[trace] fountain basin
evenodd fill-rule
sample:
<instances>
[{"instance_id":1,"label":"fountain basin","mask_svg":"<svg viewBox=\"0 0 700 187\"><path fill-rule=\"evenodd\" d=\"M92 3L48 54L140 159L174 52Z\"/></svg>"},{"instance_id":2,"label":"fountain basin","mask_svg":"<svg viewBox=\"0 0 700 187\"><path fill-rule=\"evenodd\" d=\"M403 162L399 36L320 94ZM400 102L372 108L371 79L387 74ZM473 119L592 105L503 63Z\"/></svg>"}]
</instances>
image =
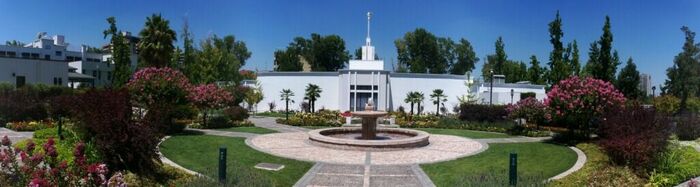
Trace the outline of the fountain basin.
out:
<instances>
[{"instance_id":1,"label":"fountain basin","mask_svg":"<svg viewBox=\"0 0 700 187\"><path fill-rule=\"evenodd\" d=\"M429 135L427 132L409 129L391 128L377 128L376 130L377 136L373 139L362 139L362 128L356 128L341 127L337 128L318 129L308 132L310 142L313 144L325 147L340 149L357 150L387 151L396 150L407 149L425 146L429 144Z\"/></svg>"}]
</instances>

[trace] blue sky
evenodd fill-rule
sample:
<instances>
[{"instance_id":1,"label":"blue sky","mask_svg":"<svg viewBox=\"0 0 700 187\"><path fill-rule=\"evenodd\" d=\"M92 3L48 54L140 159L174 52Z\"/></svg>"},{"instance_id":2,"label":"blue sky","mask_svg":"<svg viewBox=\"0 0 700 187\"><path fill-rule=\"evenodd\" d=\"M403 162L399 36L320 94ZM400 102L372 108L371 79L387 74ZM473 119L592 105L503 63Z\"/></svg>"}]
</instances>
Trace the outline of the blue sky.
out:
<instances>
[{"instance_id":1,"label":"blue sky","mask_svg":"<svg viewBox=\"0 0 700 187\"><path fill-rule=\"evenodd\" d=\"M105 17L116 16L119 28L137 34L142 27L146 17L154 13L160 13L171 21L171 27L179 33L182 29L183 20L186 16L197 41L211 34L224 35L232 34L246 43L253 54L245 68L267 70L272 69L273 51L282 49L296 36L307 36L311 33L337 34L345 39L347 48L351 51L363 45L366 27L365 12L373 11L372 38L378 54L389 63L395 60L396 52L393 41L420 26L439 36L468 39L473 45L478 56L483 59L494 51L494 42L498 36L502 36L506 44L506 51L510 59L527 61L530 55L536 55L540 61L546 62L551 48L546 24L554 18L555 12L559 10L563 19L564 41L568 42L577 39L582 56L582 61L586 61L589 44L600 37L605 14L611 17L614 40L613 46L624 60L632 56L641 73L651 73L654 84L661 84L666 77L665 70L672 65L673 58L681 50L683 35L679 28L685 25L696 31L700 31L700 1L689 0L671 1L630 0L620 1L592 0L579 1L545 0L520 1L512 0L471 1L459 0L428 1L410 0L340 0L336 1L308 0L273 1L261 0L239 1L169 1L163 0L141 1L132 0L112 1L95 0L59 1L18 1L0 0L0 17L3 23L0 29L0 41L17 39L26 42L34 38L36 33L43 31L50 35L63 34L74 49L81 44L98 46L107 42L101 34L107 26ZM475 72L478 72L484 61L480 61Z\"/></svg>"}]
</instances>

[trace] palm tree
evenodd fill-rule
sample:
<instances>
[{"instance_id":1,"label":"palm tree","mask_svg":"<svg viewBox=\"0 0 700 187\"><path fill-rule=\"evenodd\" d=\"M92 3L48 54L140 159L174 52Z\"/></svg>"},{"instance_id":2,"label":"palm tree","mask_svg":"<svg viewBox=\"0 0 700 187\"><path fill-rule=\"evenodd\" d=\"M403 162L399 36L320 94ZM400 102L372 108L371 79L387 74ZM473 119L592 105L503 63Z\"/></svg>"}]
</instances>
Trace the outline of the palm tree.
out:
<instances>
[{"instance_id":1,"label":"palm tree","mask_svg":"<svg viewBox=\"0 0 700 187\"><path fill-rule=\"evenodd\" d=\"M304 99L305 99L309 100L309 104L311 109L312 114L315 110L315 101L320 97L320 93L322 92L321 88L317 85L313 84L311 84L307 85Z\"/></svg>"},{"instance_id":2,"label":"palm tree","mask_svg":"<svg viewBox=\"0 0 700 187\"><path fill-rule=\"evenodd\" d=\"M405 99L404 98L404 102L409 103L410 103L411 108L410 110L410 114L413 115L413 111L415 102L414 101L415 97L413 96L415 96L414 92L408 92Z\"/></svg>"},{"instance_id":3,"label":"palm tree","mask_svg":"<svg viewBox=\"0 0 700 187\"><path fill-rule=\"evenodd\" d=\"M174 49L173 41L176 41L176 33L169 26L169 21L162 18L160 14L154 14L147 18L143 30L141 30L139 34L141 38L140 42L138 44L140 58L145 62L146 66L165 67L169 65Z\"/></svg>"},{"instance_id":4,"label":"palm tree","mask_svg":"<svg viewBox=\"0 0 700 187\"><path fill-rule=\"evenodd\" d=\"M448 96L444 95L444 91L441 89L435 89L431 95L430 94L431 99L436 106L437 106L436 111L436 115L440 116L440 106L442 102L446 102L447 101L446 97Z\"/></svg>"},{"instance_id":5,"label":"palm tree","mask_svg":"<svg viewBox=\"0 0 700 187\"><path fill-rule=\"evenodd\" d=\"M290 98L294 96L294 92L293 92L289 89L284 89L279 93L281 94L280 96L282 101L285 101L285 114L286 120L284 121L288 121L288 117L289 111L288 109L290 101L292 104L295 101Z\"/></svg>"},{"instance_id":6,"label":"palm tree","mask_svg":"<svg viewBox=\"0 0 700 187\"><path fill-rule=\"evenodd\" d=\"M421 108L421 104L425 98L423 93L421 92L416 92L415 99L414 101L417 103L417 114L420 115L422 110Z\"/></svg>"}]
</instances>

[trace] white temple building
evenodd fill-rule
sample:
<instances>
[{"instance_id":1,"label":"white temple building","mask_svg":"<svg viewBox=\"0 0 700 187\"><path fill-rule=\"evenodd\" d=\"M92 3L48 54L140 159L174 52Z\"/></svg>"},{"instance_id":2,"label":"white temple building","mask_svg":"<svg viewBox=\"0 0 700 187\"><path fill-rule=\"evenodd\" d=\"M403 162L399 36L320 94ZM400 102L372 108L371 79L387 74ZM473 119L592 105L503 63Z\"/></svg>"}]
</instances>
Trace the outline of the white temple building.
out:
<instances>
[{"instance_id":1,"label":"white temple building","mask_svg":"<svg viewBox=\"0 0 700 187\"><path fill-rule=\"evenodd\" d=\"M449 112L455 106L459 105L458 97L462 97L466 94L474 94L476 102L488 103L490 97L488 88L484 90L483 84L473 85L469 89L466 83L474 81L466 75L407 73L396 73L384 69L384 60L375 59L375 49L371 42L369 26L370 26L371 13L367 14L367 33L366 42L362 49L362 60L350 60L348 68L333 72L258 72L257 80L261 87L264 97L258 106L257 111L268 111L267 103L274 103L278 106L284 106L279 93L284 89L289 89L296 94L292 99L296 102L290 105L290 110L300 110L300 103L304 102L305 87L310 84L318 85L322 91L316 103L315 108L345 111L351 111L362 110L368 101L373 100L376 110L395 111L402 107L407 111L410 110L410 103L404 103L407 93L415 91L423 93L425 98L421 105L424 113L434 113L437 108L431 100L430 95L435 89L442 89L448 100L441 105ZM520 101L520 93L534 92L539 100L546 97L544 86L540 85L495 83L493 89L493 104L506 104L511 103L511 88L516 95L513 102Z\"/></svg>"}]
</instances>

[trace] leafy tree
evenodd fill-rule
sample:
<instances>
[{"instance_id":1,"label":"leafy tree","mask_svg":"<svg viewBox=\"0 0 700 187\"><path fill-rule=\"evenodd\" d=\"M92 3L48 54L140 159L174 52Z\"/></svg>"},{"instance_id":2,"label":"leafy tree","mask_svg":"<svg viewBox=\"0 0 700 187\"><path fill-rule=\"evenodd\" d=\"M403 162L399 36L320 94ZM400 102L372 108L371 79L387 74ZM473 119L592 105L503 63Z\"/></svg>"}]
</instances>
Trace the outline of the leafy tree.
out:
<instances>
[{"instance_id":1,"label":"leafy tree","mask_svg":"<svg viewBox=\"0 0 700 187\"><path fill-rule=\"evenodd\" d=\"M312 113L315 112L315 105L316 100L320 97L320 92L321 94L322 90L318 85L312 84L308 84L305 91L305 99L309 101L310 108Z\"/></svg>"},{"instance_id":2,"label":"leafy tree","mask_svg":"<svg viewBox=\"0 0 700 187\"><path fill-rule=\"evenodd\" d=\"M357 48L354 53L353 59L356 60L361 60L362 58L362 48Z\"/></svg>"},{"instance_id":3,"label":"leafy tree","mask_svg":"<svg viewBox=\"0 0 700 187\"><path fill-rule=\"evenodd\" d=\"M447 70L448 64L442 59L437 37L423 28L418 28L412 32L407 32L402 39L398 39L394 42L397 49L397 59L399 64L403 64L411 73L445 73Z\"/></svg>"},{"instance_id":4,"label":"leafy tree","mask_svg":"<svg viewBox=\"0 0 700 187\"><path fill-rule=\"evenodd\" d=\"M294 96L294 92L293 92L289 89L284 89L279 93L281 94L280 96L282 101L285 101L285 121L288 121L289 119L289 102L294 103L294 100L291 98Z\"/></svg>"},{"instance_id":5,"label":"leafy tree","mask_svg":"<svg viewBox=\"0 0 700 187\"><path fill-rule=\"evenodd\" d=\"M180 70L182 66L183 54L182 48L181 50L179 46L178 47L177 45L172 54L171 61L170 59L171 65L170 63L169 67Z\"/></svg>"},{"instance_id":6,"label":"leafy tree","mask_svg":"<svg viewBox=\"0 0 700 187\"><path fill-rule=\"evenodd\" d=\"M202 49L199 55L199 62L203 68L201 68L201 81L207 83L211 83L215 81L230 81L237 85L241 78L239 74L239 70L242 66L240 58L245 58L250 56L250 54L245 47L245 43L241 41L237 41L233 35L228 35L221 38L215 35L213 35L202 41L200 45Z\"/></svg>"},{"instance_id":7,"label":"leafy tree","mask_svg":"<svg viewBox=\"0 0 700 187\"><path fill-rule=\"evenodd\" d=\"M449 68L455 64L456 57L455 50L456 46L455 42L450 38L449 37L445 38L438 38L437 40L439 51L440 57L438 63L432 63L435 64L435 69L441 69L441 72L445 73Z\"/></svg>"},{"instance_id":8,"label":"leafy tree","mask_svg":"<svg viewBox=\"0 0 700 187\"><path fill-rule=\"evenodd\" d=\"M685 42L683 46L683 51L678 54L674 59L674 65L666 70L668 79L665 82L663 88L663 92L680 98L679 113L682 113L686 111L688 107L687 105L689 97L696 95L698 91L698 85L700 85L700 78L698 72L700 49L699 44L694 42L695 32L691 31L688 27L683 26L681 29L685 34Z\"/></svg>"},{"instance_id":9,"label":"leafy tree","mask_svg":"<svg viewBox=\"0 0 700 187\"><path fill-rule=\"evenodd\" d=\"M275 71L302 71L302 65L300 61L300 55L298 51L291 47L287 47L287 49L285 50L278 50L274 52L274 55Z\"/></svg>"},{"instance_id":10,"label":"leafy tree","mask_svg":"<svg viewBox=\"0 0 700 187\"><path fill-rule=\"evenodd\" d=\"M614 80L614 76L616 72L617 67L620 63L619 59L617 56L617 52L612 49L613 36L611 31L610 20L608 16L606 16L605 21L603 28L603 33L600 38L596 43L591 45L591 52L589 52L589 64L587 64L588 73L595 78L610 82Z\"/></svg>"},{"instance_id":11,"label":"leafy tree","mask_svg":"<svg viewBox=\"0 0 700 187\"><path fill-rule=\"evenodd\" d=\"M629 58L625 67L621 69L617 79L616 86L625 96L627 98L632 100L641 99L643 94L639 87L640 81L640 75L636 68L636 66L633 62L632 58Z\"/></svg>"},{"instance_id":12,"label":"leafy tree","mask_svg":"<svg viewBox=\"0 0 700 187\"><path fill-rule=\"evenodd\" d=\"M12 40L10 41L6 41L6 43L5 44L9 46L22 47L25 45L26 45L26 44L20 41L16 40Z\"/></svg>"},{"instance_id":13,"label":"leafy tree","mask_svg":"<svg viewBox=\"0 0 700 187\"><path fill-rule=\"evenodd\" d=\"M456 44L454 51L456 58L456 63L452 64L450 70L450 74L464 75L465 73L473 71L477 62L480 60L476 55L473 48L468 40L464 39L460 39L458 44Z\"/></svg>"},{"instance_id":14,"label":"leafy tree","mask_svg":"<svg viewBox=\"0 0 700 187\"><path fill-rule=\"evenodd\" d=\"M545 83L544 76L544 72L539 63L539 62L534 54L530 58L530 67L527 72L527 80L531 82L533 84L543 84Z\"/></svg>"},{"instance_id":15,"label":"leafy tree","mask_svg":"<svg viewBox=\"0 0 700 187\"><path fill-rule=\"evenodd\" d=\"M431 99L436 106L436 115L440 116L440 106L442 103L447 101L446 97L447 97L442 89L435 89L431 95L430 94Z\"/></svg>"},{"instance_id":16,"label":"leafy tree","mask_svg":"<svg viewBox=\"0 0 700 187\"><path fill-rule=\"evenodd\" d=\"M558 10L556 16L553 21L549 23L550 43L552 44L553 48L549 58L550 60L549 65L550 73L548 79L550 83L554 84L564 79L568 78L571 74L570 68L567 62L568 58L565 55L565 50L561 41L564 34L561 28L562 26L562 21L560 17ZM570 54L570 47L568 54Z\"/></svg>"},{"instance_id":17,"label":"leafy tree","mask_svg":"<svg viewBox=\"0 0 700 187\"><path fill-rule=\"evenodd\" d=\"M116 25L116 21L114 17L110 17L106 19L110 26L109 28L103 31L104 38L111 36L110 42L110 46L112 51L112 61L114 62L115 66L112 79L112 87L120 88L127 84L132 74L130 66L130 51L127 39L121 34Z\"/></svg>"},{"instance_id":18,"label":"leafy tree","mask_svg":"<svg viewBox=\"0 0 700 187\"><path fill-rule=\"evenodd\" d=\"M245 100L248 105L249 109L250 110L251 110L255 113L257 110L257 105L264 97L261 86L260 86L258 82L255 87L246 91L248 91L245 96Z\"/></svg>"},{"instance_id":19,"label":"leafy tree","mask_svg":"<svg viewBox=\"0 0 700 187\"><path fill-rule=\"evenodd\" d=\"M154 67L165 67L169 65L175 47L172 42L176 41L176 32L169 27L169 21L162 18L160 14L153 14L153 16L147 17L144 28L139 34L141 38L140 42L138 44L140 59L144 62L143 66Z\"/></svg>"}]
</instances>

